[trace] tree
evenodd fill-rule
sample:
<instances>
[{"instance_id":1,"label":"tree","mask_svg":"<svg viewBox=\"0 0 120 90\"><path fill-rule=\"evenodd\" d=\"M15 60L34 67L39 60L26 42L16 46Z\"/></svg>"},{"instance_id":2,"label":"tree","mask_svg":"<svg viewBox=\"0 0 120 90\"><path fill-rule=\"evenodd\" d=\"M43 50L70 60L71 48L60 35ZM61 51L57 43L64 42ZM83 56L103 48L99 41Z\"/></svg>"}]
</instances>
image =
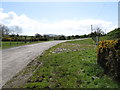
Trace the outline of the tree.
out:
<instances>
[{"instance_id":1,"label":"tree","mask_svg":"<svg viewBox=\"0 0 120 90\"><path fill-rule=\"evenodd\" d=\"M74 35L70 36L73 38L71 39L75 39L75 36Z\"/></svg>"},{"instance_id":2,"label":"tree","mask_svg":"<svg viewBox=\"0 0 120 90\"><path fill-rule=\"evenodd\" d=\"M99 37L103 35L104 33L101 28L98 27L94 29L94 32L91 32L90 37L91 35L92 39L96 42L96 45L98 45L99 39Z\"/></svg>"},{"instance_id":3,"label":"tree","mask_svg":"<svg viewBox=\"0 0 120 90\"><path fill-rule=\"evenodd\" d=\"M81 37L79 35L75 35L75 39L76 37L77 39Z\"/></svg>"},{"instance_id":4,"label":"tree","mask_svg":"<svg viewBox=\"0 0 120 90\"><path fill-rule=\"evenodd\" d=\"M38 38L42 37L42 35L41 35L37 33L36 32L35 37Z\"/></svg>"},{"instance_id":5,"label":"tree","mask_svg":"<svg viewBox=\"0 0 120 90\"><path fill-rule=\"evenodd\" d=\"M87 35L85 34L82 36L85 38L87 38Z\"/></svg>"},{"instance_id":6,"label":"tree","mask_svg":"<svg viewBox=\"0 0 120 90\"><path fill-rule=\"evenodd\" d=\"M100 36L104 34L105 33L101 30L103 29L101 29L98 27L97 26L96 31L97 36Z\"/></svg>"},{"instance_id":7,"label":"tree","mask_svg":"<svg viewBox=\"0 0 120 90\"><path fill-rule=\"evenodd\" d=\"M50 39L49 35L45 35L43 36L45 41L46 41Z\"/></svg>"},{"instance_id":8,"label":"tree","mask_svg":"<svg viewBox=\"0 0 120 90\"><path fill-rule=\"evenodd\" d=\"M71 38L71 36L68 36L67 39L70 40Z\"/></svg>"},{"instance_id":9,"label":"tree","mask_svg":"<svg viewBox=\"0 0 120 90\"><path fill-rule=\"evenodd\" d=\"M59 37L59 40L66 40L66 37L63 35Z\"/></svg>"},{"instance_id":10,"label":"tree","mask_svg":"<svg viewBox=\"0 0 120 90\"><path fill-rule=\"evenodd\" d=\"M35 35L36 39L40 40L44 39L42 38L43 36L37 33Z\"/></svg>"},{"instance_id":11,"label":"tree","mask_svg":"<svg viewBox=\"0 0 120 90\"><path fill-rule=\"evenodd\" d=\"M1 36L9 35L10 31L8 27L2 24L0 24L0 32Z\"/></svg>"}]
</instances>

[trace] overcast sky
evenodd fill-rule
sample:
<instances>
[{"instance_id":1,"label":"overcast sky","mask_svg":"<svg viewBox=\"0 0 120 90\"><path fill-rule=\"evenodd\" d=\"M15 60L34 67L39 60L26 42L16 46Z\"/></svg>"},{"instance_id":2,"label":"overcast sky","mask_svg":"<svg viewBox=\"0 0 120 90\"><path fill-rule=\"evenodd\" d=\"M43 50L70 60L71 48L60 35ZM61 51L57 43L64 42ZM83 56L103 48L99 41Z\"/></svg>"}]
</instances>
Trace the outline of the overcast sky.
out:
<instances>
[{"instance_id":1,"label":"overcast sky","mask_svg":"<svg viewBox=\"0 0 120 90\"><path fill-rule=\"evenodd\" d=\"M112 30L117 27L118 27L118 3L116 2L2 2L0 8L0 23L4 24L8 26L12 26L16 25L22 28L22 34L25 35L34 35L35 33L46 34L53 34L74 35L78 35L89 34L90 32L90 28L91 24L92 24L94 28L99 27L103 29L104 31L108 32Z\"/></svg>"}]
</instances>

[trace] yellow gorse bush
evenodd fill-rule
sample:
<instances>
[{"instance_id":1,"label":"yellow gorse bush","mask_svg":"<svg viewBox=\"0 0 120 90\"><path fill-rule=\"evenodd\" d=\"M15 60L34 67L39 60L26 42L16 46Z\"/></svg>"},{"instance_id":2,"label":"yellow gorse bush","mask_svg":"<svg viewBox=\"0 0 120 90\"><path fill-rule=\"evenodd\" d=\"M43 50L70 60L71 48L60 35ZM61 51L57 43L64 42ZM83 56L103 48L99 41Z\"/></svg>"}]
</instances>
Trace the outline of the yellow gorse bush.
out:
<instances>
[{"instance_id":1,"label":"yellow gorse bush","mask_svg":"<svg viewBox=\"0 0 120 90\"><path fill-rule=\"evenodd\" d=\"M110 40L100 41L98 46L98 50L97 53L98 51L97 56L97 62L100 66L104 68L104 72L107 73L108 73L115 79L119 81L120 81L120 39L116 40Z\"/></svg>"},{"instance_id":2,"label":"yellow gorse bush","mask_svg":"<svg viewBox=\"0 0 120 90\"><path fill-rule=\"evenodd\" d=\"M110 49L114 49L115 44L119 41L117 40L106 40L104 41L99 41L98 50L100 50L100 52L103 52L103 48L105 50Z\"/></svg>"}]
</instances>

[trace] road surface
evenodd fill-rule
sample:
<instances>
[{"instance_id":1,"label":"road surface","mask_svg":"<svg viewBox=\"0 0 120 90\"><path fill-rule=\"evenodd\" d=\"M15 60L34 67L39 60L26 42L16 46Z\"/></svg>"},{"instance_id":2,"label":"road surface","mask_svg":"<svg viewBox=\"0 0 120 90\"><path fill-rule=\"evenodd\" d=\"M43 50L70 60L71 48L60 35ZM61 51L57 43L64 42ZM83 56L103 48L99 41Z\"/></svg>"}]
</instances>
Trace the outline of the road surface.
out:
<instances>
[{"instance_id":1,"label":"road surface","mask_svg":"<svg viewBox=\"0 0 120 90\"><path fill-rule=\"evenodd\" d=\"M41 43L33 44L29 45L21 46L16 47L2 50L2 74L0 72L0 75L2 75L2 82L2 86L8 81L15 75L25 67L30 62L38 56L42 54L43 52L51 47L63 42L65 42L68 40L64 41L63 40L59 41L50 41Z\"/></svg>"}]
</instances>

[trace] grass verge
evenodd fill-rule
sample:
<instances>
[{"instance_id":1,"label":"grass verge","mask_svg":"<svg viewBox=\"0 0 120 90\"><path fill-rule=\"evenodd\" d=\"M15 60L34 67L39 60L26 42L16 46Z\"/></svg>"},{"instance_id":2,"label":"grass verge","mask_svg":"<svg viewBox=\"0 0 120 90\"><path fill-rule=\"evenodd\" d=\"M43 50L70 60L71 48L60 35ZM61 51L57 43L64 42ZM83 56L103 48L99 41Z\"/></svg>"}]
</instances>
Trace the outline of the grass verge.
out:
<instances>
[{"instance_id":1,"label":"grass verge","mask_svg":"<svg viewBox=\"0 0 120 90\"><path fill-rule=\"evenodd\" d=\"M89 39L85 40L77 41L71 41L64 43L58 45L52 48L45 52L43 56L38 59L44 64L34 72L33 77L32 75L24 86L26 88L118 88L118 86L116 83L103 73L103 69L97 65L96 60L96 50L93 41Z\"/></svg>"}]
</instances>

